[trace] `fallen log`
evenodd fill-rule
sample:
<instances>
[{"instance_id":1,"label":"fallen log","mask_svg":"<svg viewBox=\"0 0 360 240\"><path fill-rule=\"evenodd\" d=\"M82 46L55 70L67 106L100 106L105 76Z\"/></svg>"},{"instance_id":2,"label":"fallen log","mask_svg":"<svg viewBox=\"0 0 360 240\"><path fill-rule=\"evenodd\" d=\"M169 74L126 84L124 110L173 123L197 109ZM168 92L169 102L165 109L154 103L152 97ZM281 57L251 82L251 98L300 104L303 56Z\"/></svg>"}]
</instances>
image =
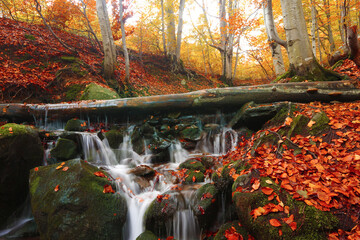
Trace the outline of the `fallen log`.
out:
<instances>
[{"instance_id":1,"label":"fallen log","mask_svg":"<svg viewBox=\"0 0 360 240\"><path fill-rule=\"evenodd\" d=\"M245 103L252 101L256 103L269 103L283 101L299 102L304 103L316 101L326 102L337 101L349 102L350 101L360 100L360 90L355 82L347 81L338 81L336 82L312 82L290 83L271 84L255 86L245 86L203 90L181 94L161 95L145 97L116 99L112 100L83 101L70 103L48 104L22 104L18 103L0 104L0 118L4 118L14 121L31 121L35 118L47 116L53 119L66 120L74 117L83 118L98 115L105 115L114 119L127 118L131 116L140 118L143 115L153 114L155 112L166 112L185 111L191 113L212 113L218 110L225 112L234 112L240 108Z\"/></svg>"}]
</instances>

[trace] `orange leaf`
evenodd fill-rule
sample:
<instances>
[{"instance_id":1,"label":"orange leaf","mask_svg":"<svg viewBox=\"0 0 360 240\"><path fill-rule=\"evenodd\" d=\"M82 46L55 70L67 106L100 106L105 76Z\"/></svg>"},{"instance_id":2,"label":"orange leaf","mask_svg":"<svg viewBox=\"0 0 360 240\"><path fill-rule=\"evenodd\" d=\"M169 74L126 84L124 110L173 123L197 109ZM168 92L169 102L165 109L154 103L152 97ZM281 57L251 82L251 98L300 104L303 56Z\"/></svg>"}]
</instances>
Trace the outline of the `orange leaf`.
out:
<instances>
[{"instance_id":1,"label":"orange leaf","mask_svg":"<svg viewBox=\"0 0 360 240\"><path fill-rule=\"evenodd\" d=\"M38 171L39 169L40 168L36 167L35 166L34 171Z\"/></svg>"},{"instance_id":2,"label":"orange leaf","mask_svg":"<svg viewBox=\"0 0 360 240\"><path fill-rule=\"evenodd\" d=\"M104 187L103 193L115 193L115 191L113 190L111 185L106 184Z\"/></svg>"},{"instance_id":3,"label":"orange leaf","mask_svg":"<svg viewBox=\"0 0 360 240\"><path fill-rule=\"evenodd\" d=\"M66 167L63 168L62 171L66 171L70 168L66 166Z\"/></svg>"},{"instance_id":4,"label":"orange leaf","mask_svg":"<svg viewBox=\"0 0 360 240\"><path fill-rule=\"evenodd\" d=\"M310 120L307 125L310 129L316 122L312 120Z\"/></svg>"},{"instance_id":5,"label":"orange leaf","mask_svg":"<svg viewBox=\"0 0 360 240\"><path fill-rule=\"evenodd\" d=\"M57 170L62 168L64 166L60 165L56 167Z\"/></svg>"},{"instance_id":6,"label":"orange leaf","mask_svg":"<svg viewBox=\"0 0 360 240\"><path fill-rule=\"evenodd\" d=\"M279 220L275 219L270 219L269 221L272 226L277 227L281 226L281 224Z\"/></svg>"},{"instance_id":7,"label":"orange leaf","mask_svg":"<svg viewBox=\"0 0 360 240\"><path fill-rule=\"evenodd\" d=\"M285 119L285 125L290 126L293 120L292 118L288 117Z\"/></svg>"},{"instance_id":8,"label":"orange leaf","mask_svg":"<svg viewBox=\"0 0 360 240\"><path fill-rule=\"evenodd\" d=\"M192 178L193 183L194 182L196 181L196 177L194 175Z\"/></svg>"},{"instance_id":9,"label":"orange leaf","mask_svg":"<svg viewBox=\"0 0 360 240\"><path fill-rule=\"evenodd\" d=\"M292 213L292 216L291 214L289 218L282 218L283 221L288 224L292 223L294 220L294 216Z\"/></svg>"},{"instance_id":10,"label":"orange leaf","mask_svg":"<svg viewBox=\"0 0 360 240\"><path fill-rule=\"evenodd\" d=\"M269 187L262 187L261 189L263 193L267 195L271 195L273 193L273 189Z\"/></svg>"},{"instance_id":11,"label":"orange leaf","mask_svg":"<svg viewBox=\"0 0 360 240\"><path fill-rule=\"evenodd\" d=\"M256 179L253 185L252 184L252 188L255 190L258 190L260 186L260 181L257 179Z\"/></svg>"},{"instance_id":12,"label":"orange leaf","mask_svg":"<svg viewBox=\"0 0 360 240\"><path fill-rule=\"evenodd\" d=\"M99 177L103 177L106 178L107 177L103 172L99 171L98 172L94 172L94 175Z\"/></svg>"},{"instance_id":13,"label":"orange leaf","mask_svg":"<svg viewBox=\"0 0 360 240\"><path fill-rule=\"evenodd\" d=\"M59 185L57 185L54 189L55 192L59 191Z\"/></svg>"},{"instance_id":14,"label":"orange leaf","mask_svg":"<svg viewBox=\"0 0 360 240\"><path fill-rule=\"evenodd\" d=\"M317 195L319 199L327 203L328 204L330 203L331 199L331 197L326 193L322 191L318 191L320 192L317 192Z\"/></svg>"}]
</instances>

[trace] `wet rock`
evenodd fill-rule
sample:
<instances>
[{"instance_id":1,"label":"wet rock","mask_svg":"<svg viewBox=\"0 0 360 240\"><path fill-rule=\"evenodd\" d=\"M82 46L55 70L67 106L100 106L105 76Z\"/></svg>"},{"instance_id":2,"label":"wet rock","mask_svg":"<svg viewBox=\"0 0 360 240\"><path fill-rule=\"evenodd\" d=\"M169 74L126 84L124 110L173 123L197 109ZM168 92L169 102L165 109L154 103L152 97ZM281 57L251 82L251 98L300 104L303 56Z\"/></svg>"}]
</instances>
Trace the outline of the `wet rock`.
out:
<instances>
[{"instance_id":1,"label":"wet rock","mask_svg":"<svg viewBox=\"0 0 360 240\"><path fill-rule=\"evenodd\" d=\"M14 124L12 122L11 124L7 124L0 127L0 206L4 206L0 208L0 226L4 223L9 216L24 202L28 194L29 182L28 184L29 174L29 170L37 166L42 166L44 150L37 131L30 126Z\"/></svg>"},{"instance_id":2,"label":"wet rock","mask_svg":"<svg viewBox=\"0 0 360 240\"><path fill-rule=\"evenodd\" d=\"M147 122L146 123L142 125L140 129L142 133L143 136L147 138L151 138L156 132L156 129Z\"/></svg>"},{"instance_id":3,"label":"wet rock","mask_svg":"<svg viewBox=\"0 0 360 240\"><path fill-rule=\"evenodd\" d=\"M198 220L200 228L205 229L209 229L216 220L219 208L219 191L213 184L207 183L199 188L196 193L192 206L194 213Z\"/></svg>"},{"instance_id":4,"label":"wet rock","mask_svg":"<svg viewBox=\"0 0 360 240\"><path fill-rule=\"evenodd\" d=\"M165 226L171 226L172 220L175 213L180 209L184 209L186 204L185 203L185 198L180 192L170 191L158 196L150 205L146 211L144 218L145 226L146 230L149 230L155 234L160 237L164 237L166 238L169 234L172 235L172 228L169 229Z\"/></svg>"},{"instance_id":5,"label":"wet rock","mask_svg":"<svg viewBox=\"0 0 360 240\"><path fill-rule=\"evenodd\" d=\"M70 119L66 124L65 129L64 127L65 131L75 131L82 132L86 130L88 128L87 123L86 121L78 119Z\"/></svg>"},{"instance_id":6,"label":"wet rock","mask_svg":"<svg viewBox=\"0 0 360 240\"><path fill-rule=\"evenodd\" d=\"M111 148L116 149L118 149L120 145L123 141L124 136L124 132L123 131L115 130L111 130L105 133L106 140L107 139L109 144Z\"/></svg>"},{"instance_id":7,"label":"wet rock","mask_svg":"<svg viewBox=\"0 0 360 240\"><path fill-rule=\"evenodd\" d=\"M77 149L78 149L77 145L74 141L64 138L60 138L57 142L56 146L50 152L51 156L57 160L58 162L63 161L69 160L77 157L79 153L78 153Z\"/></svg>"},{"instance_id":8,"label":"wet rock","mask_svg":"<svg viewBox=\"0 0 360 240\"><path fill-rule=\"evenodd\" d=\"M194 183L203 182L205 178L204 174L199 170L190 170L188 169L185 173L185 178L184 183L186 184L190 184Z\"/></svg>"},{"instance_id":9,"label":"wet rock","mask_svg":"<svg viewBox=\"0 0 360 240\"><path fill-rule=\"evenodd\" d=\"M149 180L149 178L139 177L135 177L134 181L136 182L141 190L145 190L147 188L151 186Z\"/></svg>"},{"instance_id":10,"label":"wet rock","mask_svg":"<svg viewBox=\"0 0 360 240\"><path fill-rule=\"evenodd\" d=\"M93 175L100 170L99 169L81 160L72 160L67 162L62 168L58 169L60 164L46 166L31 170L30 177L30 191L32 211L42 239L73 239L75 235L77 239L122 239L122 227L126 220L127 209L126 200L120 194L106 193L103 192L106 185L110 185L115 190L115 186L105 178Z\"/></svg>"},{"instance_id":11,"label":"wet rock","mask_svg":"<svg viewBox=\"0 0 360 240\"><path fill-rule=\"evenodd\" d=\"M133 146L133 150L140 155L142 155L145 151L144 137L142 136L141 129L139 127L135 127L131 135L131 142Z\"/></svg>"},{"instance_id":12,"label":"wet rock","mask_svg":"<svg viewBox=\"0 0 360 240\"><path fill-rule=\"evenodd\" d=\"M232 221L234 222L229 222L222 225L218 231L214 239L215 240L226 240L230 238L226 237L226 233L231 236L235 239L239 239L248 240L249 238L249 234L244 227L242 227L240 222L238 221Z\"/></svg>"},{"instance_id":13,"label":"wet rock","mask_svg":"<svg viewBox=\"0 0 360 240\"><path fill-rule=\"evenodd\" d=\"M140 165L131 170L127 173L133 174L137 176L146 177L153 177L155 174L156 173L155 170L150 167L146 165Z\"/></svg>"},{"instance_id":14,"label":"wet rock","mask_svg":"<svg viewBox=\"0 0 360 240\"><path fill-rule=\"evenodd\" d=\"M255 178L260 180L260 186L258 190L254 191L248 182L252 182L252 179L238 182L236 186L233 186L233 189L237 189L233 194L233 201L236 207L236 211L240 221L249 233L257 239L280 239L279 230L282 230L282 239L327 239L327 233L338 228L338 220L329 212L323 212L311 206L309 206L302 201L298 201L294 199L285 191L281 191L281 189L275 182L268 178ZM272 212L268 214L255 217L252 216L253 210L267 205L272 204L271 206L277 206L281 209L277 212ZM261 189L265 187L272 189L275 194L280 198L280 203L276 198L269 200L268 195L264 194ZM289 218L292 214L297 227L292 229L290 223L288 224L283 221L284 218ZM276 219L280 222L281 226L275 227L269 224L271 219ZM289 214L280 208L285 208L285 206L289 208Z\"/></svg>"},{"instance_id":15,"label":"wet rock","mask_svg":"<svg viewBox=\"0 0 360 240\"><path fill-rule=\"evenodd\" d=\"M150 143L149 148L150 150L153 154L151 158L151 162L154 163L160 163L169 162L170 160L170 153L169 149L171 145L171 142L165 139L161 138L153 138Z\"/></svg>"},{"instance_id":16,"label":"wet rock","mask_svg":"<svg viewBox=\"0 0 360 240\"><path fill-rule=\"evenodd\" d=\"M180 133L180 137L187 140L194 141L199 141L201 136L201 131L197 126L193 125L188 127L187 127L183 130Z\"/></svg>"},{"instance_id":17,"label":"wet rock","mask_svg":"<svg viewBox=\"0 0 360 240\"><path fill-rule=\"evenodd\" d=\"M85 89L83 93L80 98L80 100L102 100L117 99L121 97L112 89L106 88L101 86L94 83L90 83Z\"/></svg>"}]
</instances>

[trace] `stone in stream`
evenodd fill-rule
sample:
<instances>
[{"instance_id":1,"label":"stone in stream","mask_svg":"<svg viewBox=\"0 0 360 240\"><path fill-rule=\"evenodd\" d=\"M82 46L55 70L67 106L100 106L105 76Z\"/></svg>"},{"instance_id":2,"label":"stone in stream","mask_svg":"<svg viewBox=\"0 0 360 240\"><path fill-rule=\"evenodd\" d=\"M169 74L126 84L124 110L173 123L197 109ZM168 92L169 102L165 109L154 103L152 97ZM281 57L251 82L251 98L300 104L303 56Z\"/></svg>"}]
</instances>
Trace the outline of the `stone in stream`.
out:
<instances>
[{"instance_id":1,"label":"stone in stream","mask_svg":"<svg viewBox=\"0 0 360 240\"><path fill-rule=\"evenodd\" d=\"M228 222L222 225L218 231L214 238L214 240L226 240L230 239L226 236L229 235L235 239L240 239L247 240L249 239L249 235L245 228L240 225L242 224L238 221L234 221L232 222Z\"/></svg>"},{"instance_id":2,"label":"stone in stream","mask_svg":"<svg viewBox=\"0 0 360 240\"><path fill-rule=\"evenodd\" d=\"M149 232L148 230L144 232L137 237L136 240L158 240L159 238L150 231Z\"/></svg>"},{"instance_id":3,"label":"stone in stream","mask_svg":"<svg viewBox=\"0 0 360 240\"><path fill-rule=\"evenodd\" d=\"M57 142L55 147L50 151L51 157L55 158L58 162L69 160L74 158L77 157L79 153L78 150L77 144L73 141L69 139L64 138L60 138Z\"/></svg>"},{"instance_id":4,"label":"stone in stream","mask_svg":"<svg viewBox=\"0 0 360 240\"><path fill-rule=\"evenodd\" d=\"M115 190L115 186L105 177L97 176L93 173L101 171L97 167L93 166L82 160L71 160L63 164L56 164L32 169L30 175L30 191L32 211L42 239L78 239L122 239L122 227L126 221L127 209L126 200L122 195L115 193L104 193L106 187L111 186Z\"/></svg>"},{"instance_id":5,"label":"stone in stream","mask_svg":"<svg viewBox=\"0 0 360 240\"><path fill-rule=\"evenodd\" d=\"M71 119L69 120L68 120L65 126L65 131L75 131L82 132L86 130L88 128L87 123L86 121L78 119Z\"/></svg>"},{"instance_id":6,"label":"stone in stream","mask_svg":"<svg viewBox=\"0 0 360 240\"><path fill-rule=\"evenodd\" d=\"M109 144L111 148L116 149L118 149L120 145L123 141L124 135L124 131L120 130L111 130L105 133L106 140L107 139Z\"/></svg>"},{"instance_id":7,"label":"stone in stream","mask_svg":"<svg viewBox=\"0 0 360 240\"><path fill-rule=\"evenodd\" d=\"M29 126L10 123L0 127L0 207L0 226L5 223L6 219L25 201L28 194L29 178L29 170L42 164L44 151L37 131Z\"/></svg>"}]
</instances>

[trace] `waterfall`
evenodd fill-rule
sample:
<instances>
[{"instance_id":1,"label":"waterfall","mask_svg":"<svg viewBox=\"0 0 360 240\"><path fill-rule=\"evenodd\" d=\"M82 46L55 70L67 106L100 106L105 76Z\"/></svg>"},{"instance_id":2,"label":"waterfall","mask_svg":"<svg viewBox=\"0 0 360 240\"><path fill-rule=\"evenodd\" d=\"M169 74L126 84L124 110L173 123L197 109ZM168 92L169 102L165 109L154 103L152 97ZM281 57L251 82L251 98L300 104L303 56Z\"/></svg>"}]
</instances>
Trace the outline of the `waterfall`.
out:
<instances>
[{"instance_id":1,"label":"waterfall","mask_svg":"<svg viewBox=\"0 0 360 240\"><path fill-rule=\"evenodd\" d=\"M213 129L203 135L201 139L197 144L196 149L201 152L208 153L218 156L223 155L232 150L234 150L238 142L238 136L237 132L230 128L223 127L219 129Z\"/></svg>"},{"instance_id":2,"label":"waterfall","mask_svg":"<svg viewBox=\"0 0 360 240\"><path fill-rule=\"evenodd\" d=\"M176 140L175 142L171 144L169 151L170 151L170 162L179 164L183 162L189 157L189 153L184 149L182 147L180 141Z\"/></svg>"}]
</instances>

